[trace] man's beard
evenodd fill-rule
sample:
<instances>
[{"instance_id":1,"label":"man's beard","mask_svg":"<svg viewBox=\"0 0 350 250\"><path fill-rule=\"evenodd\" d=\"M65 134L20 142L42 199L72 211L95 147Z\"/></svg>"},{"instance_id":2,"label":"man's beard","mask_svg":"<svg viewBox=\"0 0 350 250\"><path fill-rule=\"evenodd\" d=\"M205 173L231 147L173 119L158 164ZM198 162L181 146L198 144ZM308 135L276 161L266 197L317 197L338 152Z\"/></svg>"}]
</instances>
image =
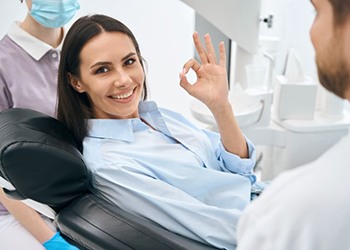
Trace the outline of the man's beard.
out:
<instances>
[{"instance_id":1,"label":"man's beard","mask_svg":"<svg viewBox=\"0 0 350 250\"><path fill-rule=\"evenodd\" d=\"M327 49L327 50L322 53L317 55L316 60L318 71L319 80L322 86L336 95L342 98L345 98L345 94L349 86L350 82L349 67L349 63L345 60L344 51L340 45L335 42L337 38L335 36L333 41Z\"/></svg>"}]
</instances>

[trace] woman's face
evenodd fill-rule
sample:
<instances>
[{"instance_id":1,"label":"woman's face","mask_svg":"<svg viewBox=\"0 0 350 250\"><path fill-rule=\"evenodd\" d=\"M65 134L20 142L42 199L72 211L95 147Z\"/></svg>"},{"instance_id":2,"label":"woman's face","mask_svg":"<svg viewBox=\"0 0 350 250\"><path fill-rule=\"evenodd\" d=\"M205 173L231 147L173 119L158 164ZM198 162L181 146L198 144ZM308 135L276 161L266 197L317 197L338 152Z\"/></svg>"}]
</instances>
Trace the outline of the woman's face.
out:
<instances>
[{"instance_id":1,"label":"woman's face","mask_svg":"<svg viewBox=\"0 0 350 250\"><path fill-rule=\"evenodd\" d=\"M132 40L126 34L119 32L103 32L86 43L80 54L80 77L71 77L71 82L76 91L87 94L89 98L93 112L94 118L105 119L122 119L139 117L138 106L143 90L144 76L144 71Z\"/></svg>"}]
</instances>

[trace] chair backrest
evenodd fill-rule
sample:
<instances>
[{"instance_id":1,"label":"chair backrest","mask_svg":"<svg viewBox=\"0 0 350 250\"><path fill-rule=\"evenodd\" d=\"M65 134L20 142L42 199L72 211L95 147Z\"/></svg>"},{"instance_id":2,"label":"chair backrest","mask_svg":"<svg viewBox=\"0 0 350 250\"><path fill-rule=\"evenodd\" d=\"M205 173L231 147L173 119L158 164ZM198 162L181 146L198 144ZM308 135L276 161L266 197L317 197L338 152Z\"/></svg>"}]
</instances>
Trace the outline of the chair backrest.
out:
<instances>
[{"instance_id":1,"label":"chair backrest","mask_svg":"<svg viewBox=\"0 0 350 250\"><path fill-rule=\"evenodd\" d=\"M71 202L72 200L88 191L90 173L86 167L82 156L76 146L76 144L71 135L64 125L54 118L33 110L16 108L11 108L0 113L0 176L9 181L17 190L11 194L14 198L24 199L28 198L48 205L57 212ZM46 179L50 179L49 183Z\"/></svg>"},{"instance_id":2,"label":"chair backrest","mask_svg":"<svg viewBox=\"0 0 350 250\"><path fill-rule=\"evenodd\" d=\"M8 181L11 187L16 189L10 195L19 199L28 198L42 204L47 204L58 213L54 217L57 226L63 236L73 244L82 249L149 250L153 249L176 250L210 250L215 248L171 232L151 222L132 215L115 205L111 204L89 192L90 174L76 145L69 131L56 119L32 110L13 108L0 113L0 177Z\"/></svg>"}]
</instances>

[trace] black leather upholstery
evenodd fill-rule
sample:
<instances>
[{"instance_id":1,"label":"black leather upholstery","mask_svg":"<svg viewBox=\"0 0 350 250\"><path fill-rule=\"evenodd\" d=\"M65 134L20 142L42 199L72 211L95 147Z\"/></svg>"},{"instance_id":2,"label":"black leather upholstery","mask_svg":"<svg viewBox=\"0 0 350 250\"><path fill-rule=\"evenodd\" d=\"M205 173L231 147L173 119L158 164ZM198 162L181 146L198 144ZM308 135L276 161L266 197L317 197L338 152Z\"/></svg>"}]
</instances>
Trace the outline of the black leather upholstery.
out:
<instances>
[{"instance_id":1,"label":"black leather upholstery","mask_svg":"<svg viewBox=\"0 0 350 250\"><path fill-rule=\"evenodd\" d=\"M151 249L160 250L173 249L208 250L213 248L173 233L148 221L138 218L90 193L88 189L90 174L84 163L83 157L77 149L76 145L69 132L60 122L55 119L35 111L26 109L13 108L0 113L0 175L7 180L16 188L15 192L8 192L13 197L20 199L29 198L48 205L58 213L55 219L56 224L63 235L70 241L82 249L138 249L146 250Z\"/></svg>"},{"instance_id":2,"label":"black leather upholstery","mask_svg":"<svg viewBox=\"0 0 350 250\"><path fill-rule=\"evenodd\" d=\"M26 197L47 204L57 211L69 204L72 200L88 191L89 178L89 174L80 152L76 149L75 144L68 130L57 120L53 118L31 110L19 109L10 109L0 113L0 163L1 172L16 188L18 197Z\"/></svg>"},{"instance_id":3,"label":"black leather upholstery","mask_svg":"<svg viewBox=\"0 0 350 250\"><path fill-rule=\"evenodd\" d=\"M74 201L71 205L60 212L56 218L58 226L63 233L69 237L88 249L122 249L129 250L133 249L152 250L182 249L195 250L209 250L213 248L178 235L154 224L134 216L122 210L116 206L105 202L105 201L91 194L87 194Z\"/></svg>"}]
</instances>

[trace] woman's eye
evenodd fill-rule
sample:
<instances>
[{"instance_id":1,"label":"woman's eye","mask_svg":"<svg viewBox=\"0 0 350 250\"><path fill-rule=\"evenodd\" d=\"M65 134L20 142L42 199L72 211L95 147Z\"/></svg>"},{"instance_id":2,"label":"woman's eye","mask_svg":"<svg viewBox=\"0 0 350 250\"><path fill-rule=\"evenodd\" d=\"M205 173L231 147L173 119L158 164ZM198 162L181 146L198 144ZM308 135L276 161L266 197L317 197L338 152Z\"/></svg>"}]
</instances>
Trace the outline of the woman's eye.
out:
<instances>
[{"instance_id":1,"label":"woman's eye","mask_svg":"<svg viewBox=\"0 0 350 250\"><path fill-rule=\"evenodd\" d=\"M96 70L96 74L99 74L108 72L110 70L106 67L101 67Z\"/></svg>"},{"instance_id":2,"label":"woman's eye","mask_svg":"<svg viewBox=\"0 0 350 250\"><path fill-rule=\"evenodd\" d=\"M127 66L133 64L136 60L132 58L129 59L128 58L125 62L126 67Z\"/></svg>"}]
</instances>

